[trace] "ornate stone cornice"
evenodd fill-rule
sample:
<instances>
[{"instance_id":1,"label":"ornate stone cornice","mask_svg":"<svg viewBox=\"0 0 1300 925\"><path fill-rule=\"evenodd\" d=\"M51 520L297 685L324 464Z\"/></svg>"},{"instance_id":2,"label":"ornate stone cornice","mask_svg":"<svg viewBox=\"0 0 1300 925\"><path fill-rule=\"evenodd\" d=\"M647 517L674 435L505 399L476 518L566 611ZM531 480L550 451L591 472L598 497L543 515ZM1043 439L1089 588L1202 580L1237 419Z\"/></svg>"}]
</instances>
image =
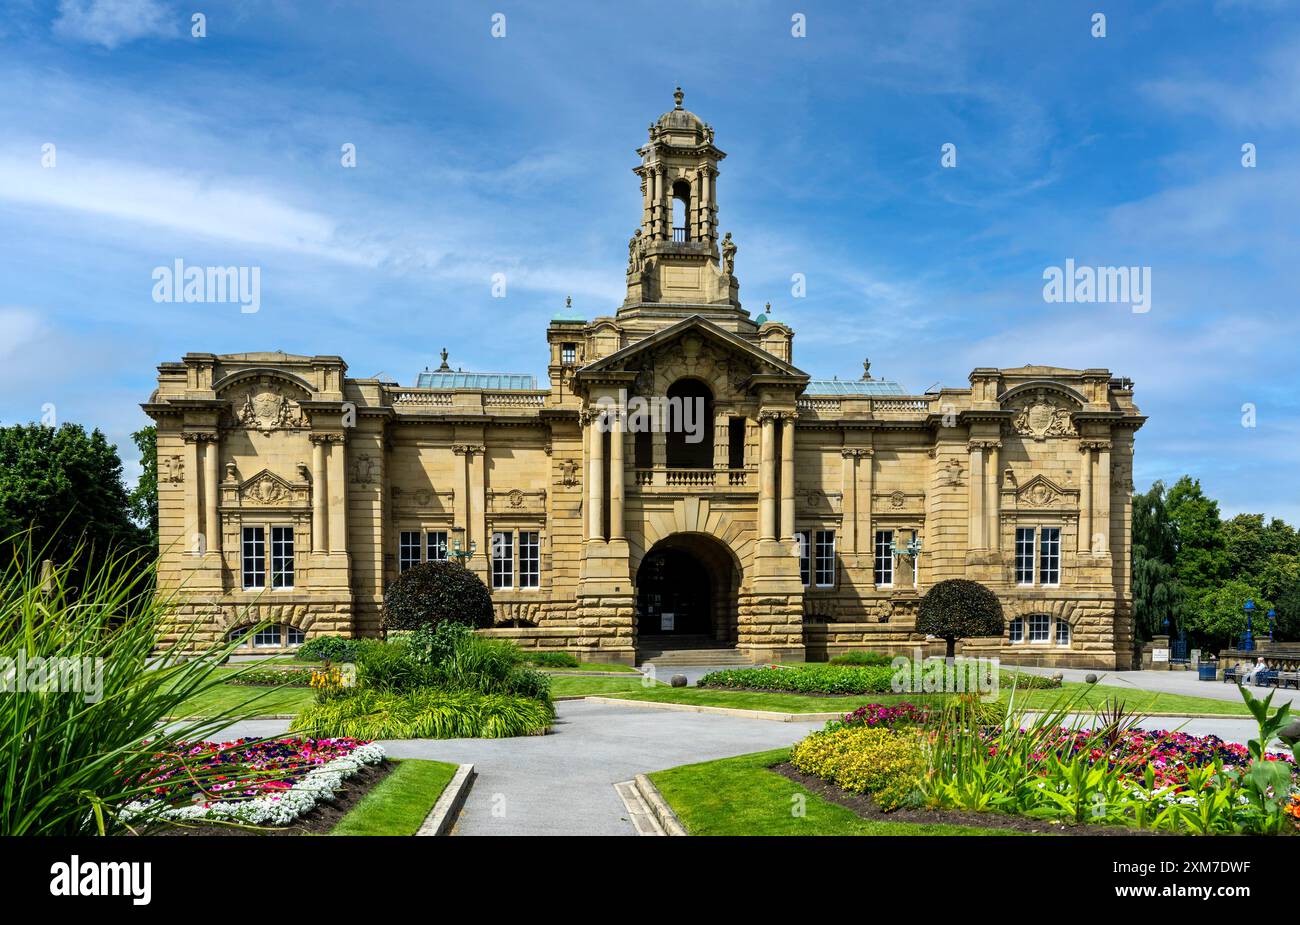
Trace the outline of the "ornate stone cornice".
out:
<instances>
[{"instance_id":1,"label":"ornate stone cornice","mask_svg":"<svg viewBox=\"0 0 1300 925\"><path fill-rule=\"evenodd\" d=\"M201 443L208 442L215 443L219 442L219 434L213 431L183 431L183 438L186 443Z\"/></svg>"},{"instance_id":2,"label":"ornate stone cornice","mask_svg":"<svg viewBox=\"0 0 1300 925\"><path fill-rule=\"evenodd\" d=\"M1002 445L1001 441L994 439L978 439L968 441L967 446L968 452L975 452L976 450L995 449L1000 449Z\"/></svg>"},{"instance_id":3,"label":"ornate stone cornice","mask_svg":"<svg viewBox=\"0 0 1300 925\"><path fill-rule=\"evenodd\" d=\"M841 449L841 454L843 458L862 458L874 456L874 451L872 448L860 447L846 447Z\"/></svg>"},{"instance_id":4,"label":"ornate stone cornice","mask_svg":"<svg viewBox=\"0 0 1300 925\"><path fill-rule=\"evenodd\" d=\"M341 432L314 432L309 435L309 439L313 444L326 445L332 443L344 444L346 441L346 433Z\"/></svg>"},{"instance_id":5,"label":"ornate stone cornice","mask_svg":"<svg viewBox=\"0 0 1300 925\"><path fill-rule=\"evenodd\" d=\"M486 448L484 444L454 444L452 448L455 455L462 455L468 457L485 454Z\"/></svg>"},{"instance_id":6,"label":"ornate stone cornice","mask_svg":"<svg viewBox=\"0 0 1300 925\"><path fill-rule=\"evenodd\" d=\"M1111 441L1107 440L1081 440L1079 443L1080 452L1094 450L1109 450L1113 447Z\"/></svg>"}]
</instances>

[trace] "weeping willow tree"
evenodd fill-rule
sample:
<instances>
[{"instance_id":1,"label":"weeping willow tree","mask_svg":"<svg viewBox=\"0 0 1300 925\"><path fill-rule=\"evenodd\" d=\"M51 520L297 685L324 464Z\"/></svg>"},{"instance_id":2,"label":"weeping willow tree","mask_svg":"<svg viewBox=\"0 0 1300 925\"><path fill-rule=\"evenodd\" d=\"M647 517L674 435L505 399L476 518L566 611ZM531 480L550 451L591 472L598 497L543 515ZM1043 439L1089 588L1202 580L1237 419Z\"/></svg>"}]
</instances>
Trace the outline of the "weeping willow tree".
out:
<instances>
[{"instance_id":1,"label":"weeping willow tree","mask_svg":"<svg viewBox=\"0 0 1300 925\"><path fill-rule=\"evenodd\" d=\"M1132 594L1136 628L1140 639L1145 640L1162 633L1176 633L1182 621L1185 594L1174 570L1177 551L1177 531L1169 516L1163 483L1157 480L1148 492L1134 495L1132 513Z\"/></svg>"}]
</instances>

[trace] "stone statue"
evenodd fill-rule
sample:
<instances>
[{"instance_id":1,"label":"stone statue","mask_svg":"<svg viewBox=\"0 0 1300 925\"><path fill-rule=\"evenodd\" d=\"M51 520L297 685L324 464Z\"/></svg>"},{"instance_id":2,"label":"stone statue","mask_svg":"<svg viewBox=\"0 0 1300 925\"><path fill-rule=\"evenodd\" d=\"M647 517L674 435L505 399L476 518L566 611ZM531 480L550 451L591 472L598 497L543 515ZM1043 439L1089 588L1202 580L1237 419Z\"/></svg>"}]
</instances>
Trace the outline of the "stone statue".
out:
<instances>
[{"instance_id":1,"label":"stone statue","mask_svg":"<svg viewBox=\"0 0 1300 925\"><path fill-rule=\"evenodd\" d=\"M448 358L449 354L447 349L445 347L440 350L441 364L438 371L449 371Z\"/></svg>"},{"instance_id":2,"label":"stone statue","mask_svg":"<svg viewBox=\"0 0 1300 925\"><path fill-rule=\"evenodd\" d=\"M642 264L642 231L639 227L634 233L629 242L629 262L628 269L629 273L639 271Z\"/></svg>"},{"instance_id":3,"label":"stone statue","mask_svg":"<svg viewBox=\"0 0 1300 925\"><path fill-rule=\"evenodd\" d=\"M862 380L871 380L872 378L870 371L871 364L869 359L864 358L863 363L863 371Z\"/></svg>"},{"instance_id":4,"label":"stone statue","mask_svg":"<svg viewBox=\"0 0 1300 925\"><path fill-rule=\"evenodd\" d=\"M727 231L721 244L721 250L723 261L723 271L725 275L732 275L734 272L734 264L737 248L736 244L732 241L731 233Z\"/></svg>"}]
</instances>

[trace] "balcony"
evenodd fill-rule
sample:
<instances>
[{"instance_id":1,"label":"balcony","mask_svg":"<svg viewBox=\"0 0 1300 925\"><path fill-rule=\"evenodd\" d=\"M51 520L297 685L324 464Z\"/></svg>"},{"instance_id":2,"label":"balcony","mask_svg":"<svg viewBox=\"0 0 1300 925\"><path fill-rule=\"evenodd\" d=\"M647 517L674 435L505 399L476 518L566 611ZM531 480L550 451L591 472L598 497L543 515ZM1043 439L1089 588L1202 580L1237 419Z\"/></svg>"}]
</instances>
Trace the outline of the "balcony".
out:
<instances>
[{"instance_id":1,"label":"balcony","mask_svg":"<svg viewBox=\"0 0 1300 925\"><path fill-rule=\"evenodd\" d=\"M653 468L639 468L635 470L634 485L641 489L663 489L675 492L709 492L718 490L757 489L757 470L743 469L680 468L657 467Z\"/></svg>"}]
</instances>

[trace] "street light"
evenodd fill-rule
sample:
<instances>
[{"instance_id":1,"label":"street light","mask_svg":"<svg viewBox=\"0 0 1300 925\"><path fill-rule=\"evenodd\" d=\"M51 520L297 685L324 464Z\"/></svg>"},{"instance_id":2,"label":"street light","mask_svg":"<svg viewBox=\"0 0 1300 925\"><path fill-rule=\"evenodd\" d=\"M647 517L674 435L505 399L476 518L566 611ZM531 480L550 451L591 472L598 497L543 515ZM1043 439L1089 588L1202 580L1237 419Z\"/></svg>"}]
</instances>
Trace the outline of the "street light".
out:
<instances>
[{"instance_id":1,"label":"street light","mask_svg":"<svg viewBox=\"0 0 1300 925\"><path fill-rule=\"evenodd\" d=\"M460 565L465 566L465 560L471 557L475 554L477 546L476 541L470 541L468 551L462 550L462 543L460 538L456 537L452 543L452 547L451 554Z\"/></svg>"},{"instance_id":2,"label":"street light","mask_svg":"<svg viewBox=\"0 0 1300 925\"><path fill-rule=\"evenodd\" d=\"M1246 614L1247 624L1243 638L1241 647L1243 651L1252 651L1254 648L1254 644L1252 631L1253 627L1252 619L1256 606L1253 599L1248 599L1243 608Z\"/></svg>"}]
</instances>

